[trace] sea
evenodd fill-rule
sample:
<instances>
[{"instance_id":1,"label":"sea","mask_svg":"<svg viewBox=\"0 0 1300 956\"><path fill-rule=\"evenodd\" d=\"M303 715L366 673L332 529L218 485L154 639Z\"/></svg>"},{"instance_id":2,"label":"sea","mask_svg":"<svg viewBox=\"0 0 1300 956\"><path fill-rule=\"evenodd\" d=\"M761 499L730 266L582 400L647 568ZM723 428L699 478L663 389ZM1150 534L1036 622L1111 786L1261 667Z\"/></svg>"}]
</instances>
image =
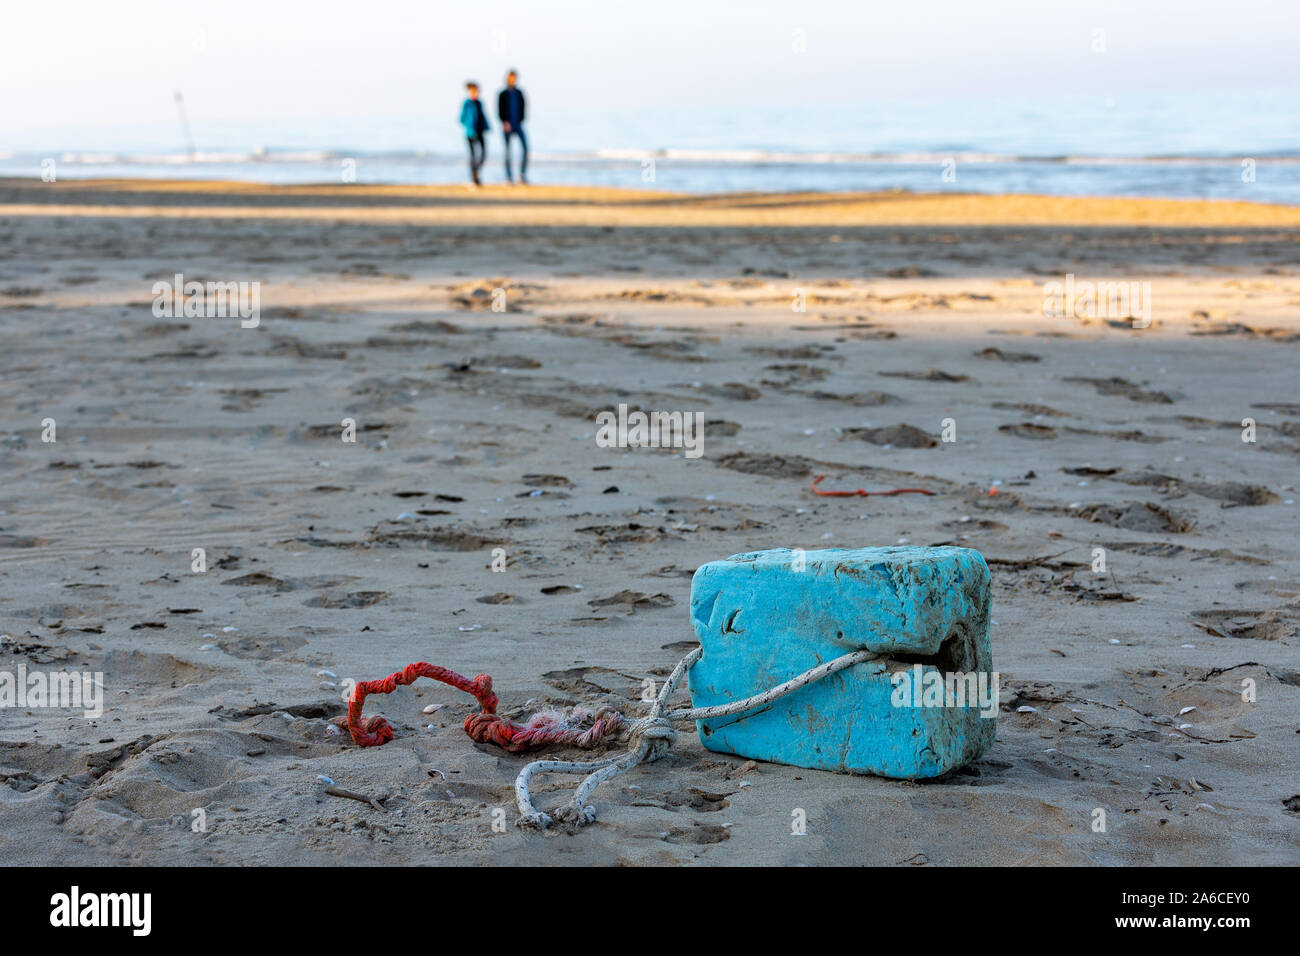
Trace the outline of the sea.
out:
<instances>
[{"instance_id":1,"label":"sea","mask_svg":"<svg viewBox=\"0 0 1300 956\"><path fill-rule=\"evenodd\" d=\"M1277 89L1051 97L1030 95L813 104L748 110L732 108L585 110L551 108L529 90L530 181L545 184L619 187L686 193L903 190L918 193L955 192L1222 199L1300 205L1300 91ZM407 116L289 117L271 121L214 120L172 111L155 123L93 130L57 129L0 137L0 177L211 179L281 184L348 182L379 184L449 184L467 180L465 141L456 123L459 103L454 92L442 110ZM489 132L486 183L504 181L500 131Z\"/></svg>"}]
</instances>

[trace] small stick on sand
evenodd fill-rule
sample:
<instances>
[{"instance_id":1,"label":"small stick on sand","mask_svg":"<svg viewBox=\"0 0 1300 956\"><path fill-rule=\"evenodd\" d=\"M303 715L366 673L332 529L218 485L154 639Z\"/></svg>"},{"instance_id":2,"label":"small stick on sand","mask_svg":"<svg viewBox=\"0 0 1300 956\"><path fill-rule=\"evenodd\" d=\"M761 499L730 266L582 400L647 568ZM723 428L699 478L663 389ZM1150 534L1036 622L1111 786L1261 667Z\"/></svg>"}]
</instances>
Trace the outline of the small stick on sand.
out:
<instances>
[{"instance_id":1,"label":"small stick on sand","mask_svg":"<svg viewBox=\"0 0 1300 956\"><path fill-rule=\"evenodd\" d=\"M367 803L379 812L386 812L384 807L378 803L375 799L366 795L334 786L329 786L324 788L324 793L335 796L356 800L360 802Z\"/></svg>"}]
</instances>

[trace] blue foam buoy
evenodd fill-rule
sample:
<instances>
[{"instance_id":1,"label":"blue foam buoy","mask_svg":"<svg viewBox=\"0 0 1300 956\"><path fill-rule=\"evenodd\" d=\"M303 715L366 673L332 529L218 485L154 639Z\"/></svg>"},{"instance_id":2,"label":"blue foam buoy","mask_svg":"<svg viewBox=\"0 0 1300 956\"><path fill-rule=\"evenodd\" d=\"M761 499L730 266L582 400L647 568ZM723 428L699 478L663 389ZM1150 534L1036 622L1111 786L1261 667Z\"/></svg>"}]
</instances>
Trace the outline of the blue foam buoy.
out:
<instances>
[{"instance_id":1,"label":"blue foam buoy","mask_svg":"<svg viewBox=\"0 0 1300 956\"><path fill-rule=\"evenodd\" d=\"M892 547L809 551L778 549L736 555L698 567L692 582L691 621L704 653L688 674L694 707L712 706L758 694L821 664L858 649L881 654L881 658L852 666L750 712L696 722L700 741L709 750L809 768L910 779L936 777L979 758L995 738L998 689L989 640L990 572L978 550L950 547Z\"/></svg>"}]
</instances>

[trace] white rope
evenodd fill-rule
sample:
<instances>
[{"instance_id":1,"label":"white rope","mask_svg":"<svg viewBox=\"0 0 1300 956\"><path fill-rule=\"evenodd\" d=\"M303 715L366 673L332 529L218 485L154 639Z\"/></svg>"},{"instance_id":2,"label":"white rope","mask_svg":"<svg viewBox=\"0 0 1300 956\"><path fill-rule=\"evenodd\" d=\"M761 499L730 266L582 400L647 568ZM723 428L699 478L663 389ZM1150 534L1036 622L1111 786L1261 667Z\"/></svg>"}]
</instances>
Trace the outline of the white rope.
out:
<instances>
[{"instance_id":1,"label":"white rope","mask_svg":"<svg viewBox=\"0 0 1300 956\"><path fill-rule=\"evenodd\" d=\"M587 804L587 799L599 784L629 771L642 763L653 762L666 754L677 738L671 721L696 721L732 715L760 707L855 664L881 659L882 655L860 649L813 668L796 677L759 694L741 700L715 706L664 711L682 677L702 656L703 648L696 648L676 665L653 702L648 715L632 722L629 728L630 746L624 754L599 760L582 762L547 760L534 761L523 768L516 781L515 788L521 826L549 827L556 819L576 827L591 823L596 817L595 807ZM568 803L554 811L554 817L535 808L528 785L534 776L542 773L586 774Z\"/></svg>"}]
</instances>

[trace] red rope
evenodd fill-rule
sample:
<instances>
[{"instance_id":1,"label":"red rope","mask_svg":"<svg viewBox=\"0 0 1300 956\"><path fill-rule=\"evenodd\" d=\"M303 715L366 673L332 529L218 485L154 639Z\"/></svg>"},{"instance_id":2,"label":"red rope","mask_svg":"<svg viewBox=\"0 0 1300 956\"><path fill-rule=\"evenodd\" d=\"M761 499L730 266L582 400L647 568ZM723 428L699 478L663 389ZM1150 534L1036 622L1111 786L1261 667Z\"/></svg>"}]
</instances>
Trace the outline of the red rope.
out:
<instances>
[{"instance_id":1,"label":"red rope","mask_svg":"<svg viewBox=\"0 0 1300 956\"><path fill-rule=\"evenodd\" d=\"M498 701L490 675L480 674L470 680L453 671L424 662L417 662L380 680L357 682L350 694L347 717L335 718L335 723L346 727L355 743L361 747L382 746L393 739L395 733L390 723L381 716L361 717L365 699L371 693L390 694L400 685L409 685L422 676L448 684L476 697L481 712L465 717L464 730L475 741L495 744L510 752L518 753L552 744L569 744L584 748L594 747L606 736L616 733L627 724L626 718L611 708L601 708L592 715L578 709L573 718L584 724L587 717L592 719L591 727L575 726L561 715L550 713L537 713L524 725L516 724L496 714Z\"/></svg>"},{"instance_id":2,"label":"red rope","mask_svg":"<svg viewBox=\"0 0 1300 956\"><path fill-rule=\"evenodd\" d=\"M919 488L902 488L880 491L869 491L861 489L853 490L820 490L817 486L826 476L822 474L815 477L812 481L810 487L813 492L820 496L850 497L855 496L890 496L913 493L934 496L935 492Z\"/></svg>"}]
</instances>

